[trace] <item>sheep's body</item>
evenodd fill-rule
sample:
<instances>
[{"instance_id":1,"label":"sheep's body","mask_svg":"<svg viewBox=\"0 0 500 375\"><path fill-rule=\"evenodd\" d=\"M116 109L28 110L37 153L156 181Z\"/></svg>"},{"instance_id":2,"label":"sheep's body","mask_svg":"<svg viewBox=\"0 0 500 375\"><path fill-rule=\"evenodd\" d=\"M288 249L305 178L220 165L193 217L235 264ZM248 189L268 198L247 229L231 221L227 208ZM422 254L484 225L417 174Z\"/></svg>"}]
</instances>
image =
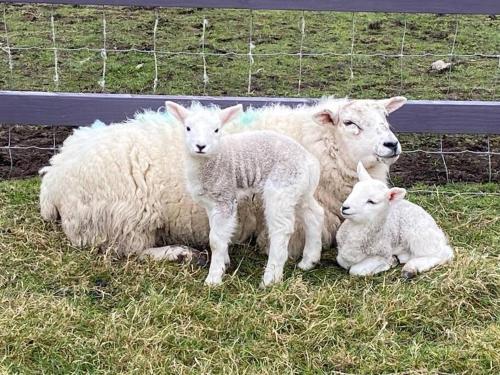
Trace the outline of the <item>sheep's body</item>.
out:
<instances>
[{"instance_id":1,"label":"sheep's body","mask_svg":"<svg viewBox=\"0 0 500 375\"><path fill-rule=\"evenodd\" d=\"M205 212L191 198L185 187L182 157L183 153L182 128L172 118L156 112L147 111L122 124L114 124L104 128L78 129L65 141L59 153L52 158L49 166L42 169L43 176L40 195L41 215L48 220L55 220L59 215L64 232L74 245L99 245L112 248L119 255L150 253L153 246L182 244L205 249L209 241L209 226ZM313 119L314 114L325 109L335 112L347 105L352 113L355 109L374 129L386 120L384 114L392 99L382 101L325 99L315 105L296 108L274 106L252 111L226 127L226 132L235 133L254 130L273 130L291 137L300 143L320 161L321 175L316 197L325 210L325 220L323 230L323 242L327 247L333 243L336 231L341 222L339 207L356 181L355 165L358 159L369 159L367 166L374 177L385 181L389 165L398 158L381 158L375 150L382 140L367 134L364 138L370 143L357 150L353 141L345 135L343 129L318 125ZM240 226L235 234L235 242L242 242L255 233L261 242L264 246L266 237L262 206L248 199L240 203L238 210ZM298 256L304 247L303 230L297 230L290 240L291 255ZM169 247L165 247L161 257L170 258Z\"/></svg>"},{"instance_id":2,"label":"sheep's body","mask_svg":"<svg viewBox=\"0 0 500 375\"><path fill-rule=\"evenodd\" d=\"M446 236L429 213L419 206L401 198L406 194L403 189L395 188L389 189L378 182L362 181L355 185L353 192L343 205L346 219L340 227L337 233L338 252L337 263L354 275L363 276L375 274L387 270L399 262L404 264L403 269L403 276L408 278L437 266L453 260L453 249L449 246ZM400 200L386 198L400 193ZM370 185L370 189L366 186L360 186L364 183Z\"/></svg>"},{"instance_id":3,"label":"sheep's body","mask_svg":"<svg viewBox=\"0 0 500 375\"><path fill-rule=\"evenodd\" d=\"M60 153L51 158L51 165L44 168L40 194L41 215L48 220L55 220L60 215L63 230L74 245L104 245L111 248L117 255L127 255L140 252L157 244L184 244L199 248L205 247L208 242L208 222L204 210L193 202L185 188L182 149L168 145L181 145L182 129L170 119L156 113L149 112L124 124L114 124L104 128L93 129L85 128L77 129L64 143Z\"/></svg>"}]
</instances>

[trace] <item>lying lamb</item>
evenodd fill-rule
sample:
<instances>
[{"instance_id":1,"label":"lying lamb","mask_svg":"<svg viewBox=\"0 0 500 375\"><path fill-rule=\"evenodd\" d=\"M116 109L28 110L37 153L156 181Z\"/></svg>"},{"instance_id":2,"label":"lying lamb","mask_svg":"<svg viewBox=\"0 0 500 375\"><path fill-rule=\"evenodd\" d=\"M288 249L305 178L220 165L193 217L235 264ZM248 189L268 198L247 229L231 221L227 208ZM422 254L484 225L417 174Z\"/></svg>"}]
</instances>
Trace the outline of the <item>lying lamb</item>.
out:
<instances>
[{"instance_id":1,"label":"lying lamb","mask_svg":"<svg viewBox=\"0 0 500 375\"><path fill-rule=\"evenodd\" d=\"M423 208L403 199L406 193L405 189L397 188L388 188L382 181L372 179L360 161L357 168L359 181L343 204L341 210L345 220L337 232L338 252L337 262L351 274L361 276L372 275L389 269L398 262L405 264L402 270L403 277L408 278L414 277L418 273L426 271L436 266L447 263L453 259L453 249L449 246L446 236L433 219Z\"/></svg>"},{"instance_id":2,"label":"lying lamb","mask_svg":"<svg viewBox=\"0 0 500 375\"><path fill-rule=\"evenodd\" d=\"M320 175L320 165L318 160L296 141L272 131L259 131L221 136L220 128L242 113L242 105L237 105L220 111L195 105L189 110L173 102L166 102L167 110L185 126L185 166L187 178L187 188L194 200L204 207L208 215L210 229L209 238L212 256L209 272L205 283L211 285L220 284L226 268L229 263L228 246L237 226L237 214L238 198L256 193L262 196L270 244L269 257L262 283L265 287L281 280L285 263L288 257L288 243L294 230L296 213L304 223L306 236L302 260L298 266L304 270L311 269L321 258L321 233L323 226L323 210L314 197Z\"/></svg>"}]
</instances>

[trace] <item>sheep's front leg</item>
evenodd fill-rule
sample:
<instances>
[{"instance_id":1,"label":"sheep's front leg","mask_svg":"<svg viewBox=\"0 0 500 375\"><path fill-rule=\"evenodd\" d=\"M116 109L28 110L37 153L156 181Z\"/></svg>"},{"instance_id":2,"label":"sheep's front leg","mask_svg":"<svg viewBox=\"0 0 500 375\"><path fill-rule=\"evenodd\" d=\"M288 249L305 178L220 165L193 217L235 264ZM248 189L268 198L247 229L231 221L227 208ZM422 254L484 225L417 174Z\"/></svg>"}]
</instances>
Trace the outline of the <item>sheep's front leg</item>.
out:
<instances>
[{"instance_id":1,"label":"sheep's front leg","mask_svg":"<svg viewBox=\"0 0 500 375\"><path fill-rule=\"evenodd\" d=\"M380 256L370 256L359 262L350 267L349 274L356 276L367 276L374 275L381 272L388 270L396 264L396 260L392 257L388 259Z\"/></svg>"},{"instance_id":2,"label":"sheep's front leg","mask_svg":"<svg viewBox=\"0 0 500 375\"><path fill-rule=\"evenodd\" d=\"M229 213L228 210L217 208L208 210L210 229L209 240L212 254L211 261L208 275L205 281L205 284L210 285L218 285L222 283L222 278L225 271L229 264L230 259L228 252L228 245L235 229L236 225L236 210L231 210Z\"/></svg>"}]
</instances>

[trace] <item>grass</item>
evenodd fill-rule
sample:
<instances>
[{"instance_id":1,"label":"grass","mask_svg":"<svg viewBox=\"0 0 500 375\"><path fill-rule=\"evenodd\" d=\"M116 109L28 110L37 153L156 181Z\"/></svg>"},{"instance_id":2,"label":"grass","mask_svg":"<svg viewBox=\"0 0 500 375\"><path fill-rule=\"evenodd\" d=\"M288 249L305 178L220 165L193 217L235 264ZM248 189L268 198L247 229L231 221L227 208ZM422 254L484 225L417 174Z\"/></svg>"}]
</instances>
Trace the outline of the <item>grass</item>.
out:
<instances>
[{"instance_id":1,"label":"grass","mask_svg":"<svg viewBox=\"0 0 500 375\"><path fill-rule=\"evenodd\" d=\"M93 249L77 249L69 245L59 227L42 221L37 206L39 179L0 182L0 290L2 309L0 316L0 371L7 373L271 373L331 373L335 371L357 374L390 373L454 373L483 374L500 372L499 311L500 200L494 195L467 195L472 192L500 193L499 184L449 185L438 189L419 185L416 189L435 189L434 194L410 194L410 198L429 210L449 235L458 256L454 263L419 276L411 282L402 281L399 268L371 278L353 278L327 261L334 257L334 250L325 251L326 263L318 269L305 273L288 264L284 284L264 291L257 288L266 259L249 248L233 248L232 262L238 266L220 288L210 289L202 286L207 270L177 264L113 260L97 254Z\"/></svg>"},{"instance_id":2,"label":"grass","mask_svg":"<svg viewBox=\"0 0 500 375\"><path fill-rule=\"evenodd\" d=\"M250 96L295 96L316 97L329 94L367 98L404 94L412 99L468 99L499 100L500 92L497 88L500 21L493 16L467 16L357 13L354 19L354 40L352 33L352 15L348 13L322 12L304 12L305 26L302 67L298 55L301 45L301 11L254 11L251 16L248 10L186 9L159 9L156 45L158 56L158 94L247 95L249 65L248 50L250 23L253 29L252 37L254 58ZM155 9L105 7L107 53L105 90L98 84L102 77L103 61L100 50L103 46L103 7L4 5L8 40L12 55L13 69L9 70L8 53L0 54L0 89L99 92L153 93L154 69L154 56L151 52L154 46ZM458 64L449 73L433 74L428 72L431 63L439 59L449 60L452 49L454 55L451 59ZM208 21L205 37L206 64L209 81L205 89L203 82L202 36L204 16ZM54 82L54 56L50 17L54 15L55 45L58 50L59 82ZM1 47L7 47L7 36L2 32L0 38ZM298 87L299 71L303 78L300 93ZM403 57L399 58L404 33ZM327 53L319 56L308 56L309 53ZM189 54L168 54L172 52Z\"/></svg>"}]
</instances>

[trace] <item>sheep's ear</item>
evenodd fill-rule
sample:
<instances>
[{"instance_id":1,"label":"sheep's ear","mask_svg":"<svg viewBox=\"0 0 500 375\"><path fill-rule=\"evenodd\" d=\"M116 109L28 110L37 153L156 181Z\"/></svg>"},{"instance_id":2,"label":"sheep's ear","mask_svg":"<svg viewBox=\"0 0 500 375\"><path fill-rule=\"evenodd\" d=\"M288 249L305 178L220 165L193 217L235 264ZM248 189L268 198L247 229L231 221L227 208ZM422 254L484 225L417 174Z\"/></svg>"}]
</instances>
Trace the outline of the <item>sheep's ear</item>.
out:
<instances>
[{"instance_id":1,"label":"sheep's ear","mask_svg":"<svg viewBox=\"0 0 500 375\"><path fill-rule=\"evenodd\" d=\"M335 125L339 122L338 116L334 114L334 113L327 109L321 111L314 114L313 118L315 122L321 125Z\"/></svg>"},{"instance_id":2,"label":"sheep's ear","mask_svg":"<svg viewBox=\"0 0 500 375\"><path fill-rule=\"evenodd\" d=\"M236 118L236 117L242 113L243 108L241 104L237 104L237 105L226 108L220 112L220 120L222 125L224 125L229 122L230 122Z\"/></svg>"},{"instance_id":3,"label":"sheep's ear","mask_svg":"<svg viewBox=\"0 0 500 375\"><path fill-rule=\"evenodd\" d=\"M395 187L390 189L389 190L387 194L388 194L388 199L390 202L394 202L400 200L404 198L406 194L406 190L402 188L399 188Z\"/></svg>"},{"instance_id":4,"label":"sheep's ear","mask_svg":"<svg viewBox=\"0 0 500 375\"><path fill-rule=\"evenodd\" d=\"M406 97L401 96L397 96L387 99L385 99L381 100L381 101L387 112L389 114L397 110L404 105L407 101Z\"/></svg>"},{"instance_id":5,"label":"sheep's ear","mask_svg":"<svg viewBox=\"0 0 500 375\"><path fill-rule=\"evenodd\" d=\"M179 122L184 123L189 114L189 110L188 110L184 107L183 106L171 101L165 101L165 106L170 114L172 114Z\"/></svg>"},{"instance_id":6,"label":"sheep's ear","mask_svg":"<svg viewBox=\"0 0 500 375\"><path fill-rule=\"evenodd\" d=\"M357 167L357 173L359 181L364 181L373 179L371 177L363 165L361 161L359 161Z\"/></svg>"}]
</instances>

